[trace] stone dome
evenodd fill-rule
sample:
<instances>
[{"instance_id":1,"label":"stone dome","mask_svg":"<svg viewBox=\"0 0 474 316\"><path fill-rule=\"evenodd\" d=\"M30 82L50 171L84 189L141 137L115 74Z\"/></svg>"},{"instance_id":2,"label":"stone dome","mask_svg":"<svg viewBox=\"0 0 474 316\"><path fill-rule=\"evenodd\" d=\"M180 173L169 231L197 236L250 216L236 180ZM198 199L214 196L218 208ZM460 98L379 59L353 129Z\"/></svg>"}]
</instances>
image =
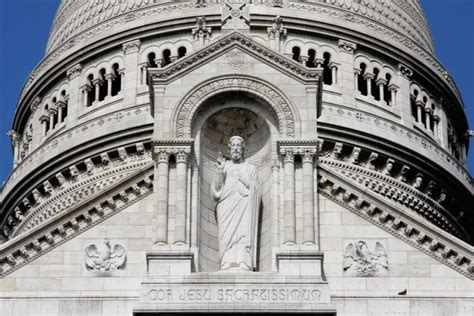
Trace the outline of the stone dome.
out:
<instances>
[{"instance_id":1,"label":"stone dome","mask_svg":"<svg viewBox=\"0 0 474 316\"><path fill-rule=\"evenodd\" d=\"M56 304L57 315L66 310L78 315L97 310L104 315L121 315L110 301L129 304L129 315L153 315L159 312L180 313L197 307L206 312L228 312L227 308L244 307L246 312L298 311L353 315L353 298L368 306L380 305L382 293L393 303L395 290L407 289L409 302L395 301L418 311L418 300L432 312L447 301L460 302L448 309L453 316L466 304L457 285L474 278L474 182L466 167L468 126L460 93L448 72L436 58L427 22L417 0L62 0L51 31L46 55L27 79L20 96L10 132L14 154L12 172L0 190L0 277L13 277L6 285L16 303L25 306L24 299L45 291L41 304ZM154 282L170 275L180 290L188 280L205 280L204 285L227 291L212 275L228 275L229 281L243 289L267 288L267 277L291 283L290 294L301 285L322 285L322 270L328 276L317 297L297 294L294 300L251 300L223 306L216 296L198 302L196 292L182 301L160 297ZM252 274L217 274L222 267L220 221L216 213L217 185L223 184L252 206L251 212L239 206L245 217L245 244L235 237L245 261L230 260L231 268L252 268ZM245 164L223 174L220 162L225 158L232 135L245 138ZM90 307L84 301L84 293L96 303L104 305ZM32 261L50 252L49 258L35 266ZM377 277L372 289L362 277ZM95 262L96 250L104 254L104 260ZM444 284L456 284L456 291L446 291ZM225 184L227 174L237 186ZM35 305L27 304L31 312L38 314ZM424 289L429 291L429 296L417 296Z\"/></svg>"},{"instance_id":2,"label":"stone dome","mask_svg":"<svg viewBox=\"0 0 474 316\"><path fill-rule=\"evenodd\" d=\"M427 21L418 0L308 0L304 1L296 0L253 0L254 4L268 5L272 4L290 9L309 11L315 20L321 20L328 24L341 25L368 34L376 36L381 32L386 35L390 36L407 45L420 45L431 53L434 52L431 36ZM90 36L104 31L115 25L125 23L141 16L159 13L166 14L168 10L160 11L160 5L174 3L177 7L188 8L193 1L151 0L62 0L52 27L46 51L50 52L66 42L78 37ZM226 1L218 0L196 1L204 6L220 6ZM249 2L247 1L228 1L232 2Z\"/></svg>"}]
</instances>

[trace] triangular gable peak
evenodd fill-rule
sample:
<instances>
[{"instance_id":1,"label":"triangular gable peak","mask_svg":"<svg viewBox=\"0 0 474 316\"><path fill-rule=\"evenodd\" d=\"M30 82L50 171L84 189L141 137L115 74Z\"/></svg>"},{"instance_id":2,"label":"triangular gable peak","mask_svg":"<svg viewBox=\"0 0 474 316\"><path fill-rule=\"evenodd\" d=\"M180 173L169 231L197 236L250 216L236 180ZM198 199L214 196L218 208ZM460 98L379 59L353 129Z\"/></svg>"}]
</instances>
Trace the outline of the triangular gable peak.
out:
<instances>
[{"instance_id":1,"label":"triangular gable peak","mask_svg":"<svg viewBox=\"0 0 474 316\"><path fill-rule=\"evenodd\" d=\"M277 69L298 81L304 84L313 85L317 85L322 76L322 68L309 68L255 41L249 37L237 31L229 34L216 42L209 45L180 60L161 69L149 69L149 75L153 84L164 85L174 81L175 80L208 62L236 48L273 68Z\"/></svg>"}]
</instances>

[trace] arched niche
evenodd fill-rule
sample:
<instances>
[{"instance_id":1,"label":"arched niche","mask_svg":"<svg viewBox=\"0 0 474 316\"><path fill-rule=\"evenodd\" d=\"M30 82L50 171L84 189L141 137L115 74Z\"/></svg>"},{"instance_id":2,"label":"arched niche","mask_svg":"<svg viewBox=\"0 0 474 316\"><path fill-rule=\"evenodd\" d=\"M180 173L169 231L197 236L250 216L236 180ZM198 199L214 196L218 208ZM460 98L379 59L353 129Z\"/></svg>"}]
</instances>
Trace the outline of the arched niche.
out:
<instances>
[{"instance_id":1,"label":"arched niche","mask_svg":"<svg viewBox=\"0 0 474 316\"><path fill-rule=\"evenodd\" d=\"M192 135L195 140L193 154L194 163L198 165L200 177L198 227L199 243L198 241L199 253L198 270L204 272L210 272L218 270L218 234L215 213L216 202L212 198L210 192L210 186L217 169L216 160L220 150L226 157L228 150L227 145L230 137L234 135L242 136L246 141L245 158L257 168L259 180L262 192L262 202L259 216L258 251L258 271L270 271L272 266L271 249L272 244L271 173L272 161L277 159L276 146L276 140L279 134L277 116L267 102L257 96L247 92L226 92L214 96L205 101L199 110L193 123Z\"/></svg>"}]
</instances>

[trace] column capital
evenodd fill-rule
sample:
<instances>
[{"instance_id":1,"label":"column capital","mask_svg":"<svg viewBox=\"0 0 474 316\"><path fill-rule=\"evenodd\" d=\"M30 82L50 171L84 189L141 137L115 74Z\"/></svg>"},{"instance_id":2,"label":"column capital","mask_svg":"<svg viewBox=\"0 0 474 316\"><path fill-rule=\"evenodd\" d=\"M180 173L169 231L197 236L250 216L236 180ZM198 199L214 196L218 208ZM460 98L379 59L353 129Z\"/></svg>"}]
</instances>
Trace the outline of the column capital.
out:
<instances>
[{"instance_id":1,"label":"column capital","mask_svg":"<svg viewBox=\"0 0 474 316\"><path fill-rule=\"evenodd\" d=\"M376 85L378 86L382 85L386 85L387 84L387 80L383 78L378 78L376 81Z\"/></svg>"},{"instance_id":2,"label":"column capital","mask_svg":"<svg viewBox=\"0 0 474 316\"><path fill-rule=\"evenodd\" d=\"M285 163L294 163L294 159L295 153L292 148L282 148L284 149L280 149L280 155L282 155Z\"/></svg>"},{"instance_id":3,"label":"column capital","mask_svg":"<svg viewBox=\"0 0 474 316\"><path fill-rule=\"evenodd\" d=\"M189 156L192 150L192 147L194 143L194 139L185 139L181 140L177 139L171 139L167 140L161 139L159 140L154 140L153 143L154 149L154 153L157 154L155 160L158 162L168 162L169 156L174 154L176 158L176 162L187 162Z\"/></svg>"},{"instance_id":4,"label":"column capital","mask_svg":"<svg viewBox=\"0 0 474 316\"><path fill-rule=\"evenodd\" d=\"M298 155L302 157L303 162L307 162L311 161L312 163L314 157L318 154L319 142L316 140L283 140L278 142L277 141L280 155L284 156L284 161L287 162L293 162L294 156Z\"/></svg>"},{"instance_id":5,"label":"column capital","mask_svg":"<svg viewBox=\"0 0 474 316\"><path fill-rule=\"evenodd\" d=\"M397 85L395 84L391 84L388 86L388 90L391 91L397 91L401 88Z\"/></svg>"},{"instance_id":6,"label":"column capital","mask_svg":"<svg viewBox=\"0 0 474 316\"><path fill-rule=\"evenodd\" d=\"M108 81L108 80L112 80L116 78L116 77L117 76L112 73L107 73L109 74L105 74L104 79Z\"/></svg>"},{"instance_id":7,"label":"column capital","mask_svg":"<svg viewBox=\"0 0 474 316\"><path fill-rule=\"evenodd\" d=\"M189 156L191 152L191 148L189 147L176 147L178 148L174 148L174 153L176 157L176 162L179 163L186 163L188 160Z\"/></svg>"},{"instance_id":8,"label":"column capital","mask_svg":"<svg viewBox=\"0 0 474 316\"><path fill-rule=\"evenodd\" d=\"M169 156L170 156L172 152L167 148L163 148L161 147L155 146L153 151L154 153L154 158L155 162L160 163L168 163L169 161Z\"/></svg>"},{"instance_id":9,"label":"column capital","mask_svg":"<svg viewBox=\"0 0 474 316\"><path fill-rule=\"evenodd\" d=\"M303 163L308 162L312 163L314 159L318 152L317 148L311 147L302 147L300 150L300 154L302 158Z\"/></svg>"},{"instance_id":10,"label":"column capital","mask_svg":"<svg viewBox=\"0 0 474 316\"><path fill-rule=\"evenodd\" d=\"M123 44L122 47L123 50L125 54L126 55L138 52L140 48L141 42L140 40L135 40Z\"/></svg>"},{"instance_id":11,"label":"column capital","mask_svg":"<svg viewBox=\"0 0 474 316\"><path fill-rule=\"evenodd\" d=\"M369 79L373 79L375 78L374 74L369 73L365 73L363 76L363 77L365 80Z\"/></svg>"},{"instance_id":12,"label":"column capital","mask_svg":"<svg viewBox=\"0 0 474 316\"><path fill-rule=\"evenodd\" d=\"M97 78L93 80L92 83L94 85L99 85L103 84L104 80L100 78Z\"/></svg>"},{"instance_id":13,"label":"column capital","mask_svg":"<svg viewBox=\"0 0 474 316\"><path fill-rule=\"evenodd\" d=\"M87 92L91 91L92 87L91 85L87 83L87 84L82 85L80 88L81 91L87 91Z\"/></svg>"}]
</instances>

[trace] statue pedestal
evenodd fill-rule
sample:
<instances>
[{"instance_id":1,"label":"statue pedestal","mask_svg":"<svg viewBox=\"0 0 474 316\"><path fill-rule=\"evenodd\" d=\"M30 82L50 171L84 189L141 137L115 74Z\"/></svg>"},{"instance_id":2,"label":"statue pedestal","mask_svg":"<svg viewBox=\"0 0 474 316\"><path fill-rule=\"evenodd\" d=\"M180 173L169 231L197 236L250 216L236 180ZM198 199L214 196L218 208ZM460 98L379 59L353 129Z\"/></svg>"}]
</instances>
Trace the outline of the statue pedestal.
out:
<instances>
[{"instance_id":1,"label":"statue pedestal","mask_svg":"<svg viewBox=\"0 0 474 316\"><path fill-rule=\"evenodd\" d=\"M170 250L168 251L159 251L151 252L147 253L147 260L148 274L150 277L161 276L188 275L196 270L194 264L194 252L184 250L180 251L174 250Z\"/></svg>"},{"instance_id":2,"label":"statue pedestal","mask_svg":"<svg viewBox=\"0 0 474 316\"><path fill-rule=\"evenodd\" d=\"M330 293L328 284L319 277L288 275L269 273L248 272L234 273L217 272L215 273L194 273L187 275L159 277L151 277L142 284L140 303L134 311L134 315L143 315L161 313L187 313L194 312L201 313L205 312L214 313L244 312L267 313L271 312L286 313L299 313L310 312L314 314L335 315L335 308L330 303Z\"/></svg>"},{"instance_id":3,"label":"statue pedestal","mask_svg":"<svg viewBox=\"0 0 474 316\"><path fill-rule=\"evenodd\" d=\"M283 249L276 253L276 262L277 268L279 273L285 275L301 275L317 277L324 279L323 270L323 253L318 251L295 249L296 250L287 249L283 250Z\"/></svg>"}]
</instances>

